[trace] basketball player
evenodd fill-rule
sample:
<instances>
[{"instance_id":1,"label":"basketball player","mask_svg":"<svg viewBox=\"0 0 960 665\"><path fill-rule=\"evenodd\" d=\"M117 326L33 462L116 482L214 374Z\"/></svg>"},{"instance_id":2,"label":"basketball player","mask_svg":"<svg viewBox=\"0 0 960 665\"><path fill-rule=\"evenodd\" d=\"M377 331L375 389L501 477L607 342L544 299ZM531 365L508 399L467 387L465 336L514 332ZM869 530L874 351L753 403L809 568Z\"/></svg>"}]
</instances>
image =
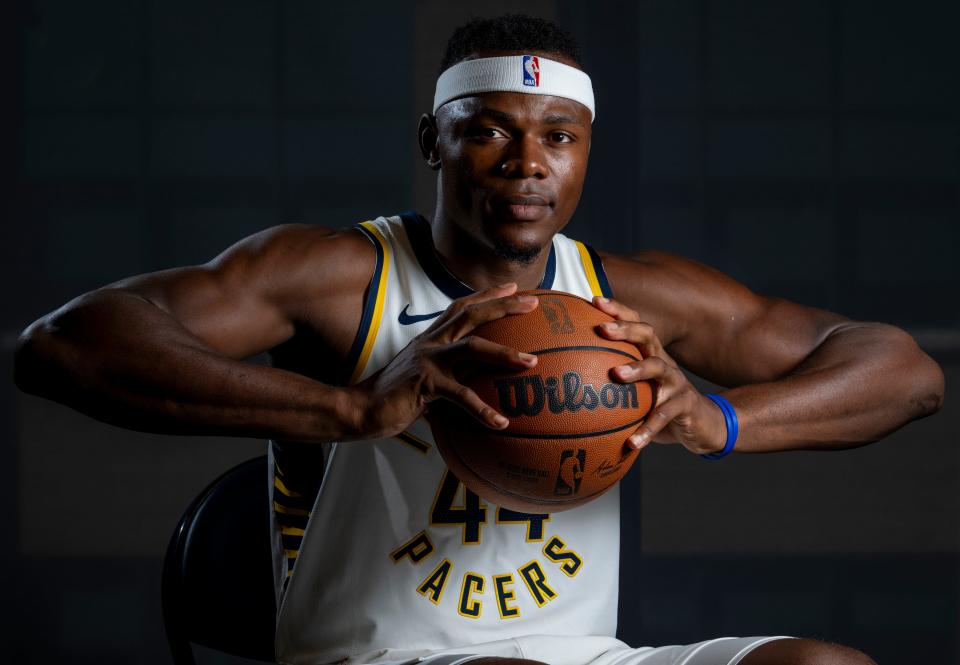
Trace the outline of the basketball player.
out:
<instances>
[{"instance_id":1,"label":"basketball player","mask_svg":"<svg viewBox=\"0 0 960 665\"><path fill-rule=\"evenodd\" d=\"M426 165L437 172L437 207L430 221L414 213L379 218L340 232L301 224L273 228L243 240L206 265L136 276L84 295L31 325L22 336L16 367L20 388L70 405L101 420L139 430L269 437L278 608L276 655L282 663L546 662L552 665L861 664L874 662L855 649L804 639L772 637L720 638L693 645L631 648L616 639L619 528L617 488L583 507L551 515L517 513L484 503L445 468L422 416L434 400L450 400L490 429L506 427L505 417L457 381L457 369L480 363L527 369L537 358L470 336L478 324L535 309L538 298L516 294L519 289L552 288L583 296L618 320L600 333L637 344L646 358L612 370L616 381L655 380L659 385L656 411L624 445L640 448L654 441L681 445L693 454L712 456L798 449L836 449L864 445L940 408L943 374L904 331L884 324L853 322L835 314L756 294L718 272L679 257L653 251L627 256L595 251L561 234L577 207L586 172L595 108L592 90L571 37L552 24L528 17L510 16L467 24L449 42L432 111L420 119L419 139ZM716 397L703 396L687 381L680 366L731 389ZM242 362L264 350L272 353L272 368Z\"/></svg>"}]
</instances>

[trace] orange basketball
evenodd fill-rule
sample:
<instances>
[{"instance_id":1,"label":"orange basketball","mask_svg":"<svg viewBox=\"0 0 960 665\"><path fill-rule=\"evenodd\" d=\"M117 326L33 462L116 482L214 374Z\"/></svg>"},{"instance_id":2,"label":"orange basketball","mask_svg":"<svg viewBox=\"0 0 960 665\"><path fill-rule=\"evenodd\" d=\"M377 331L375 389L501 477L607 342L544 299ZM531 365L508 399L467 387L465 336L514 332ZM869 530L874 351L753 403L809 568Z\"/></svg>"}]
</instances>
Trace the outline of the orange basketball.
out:
<instances>
[{"instance_id":1,"label":"orange basketball","mask_svg":"<svg viewBox=\"0 0 960 665\"><path fill-rule=\"evenodd\" d=\"M539 306L527 314L511 315L480 326L471 334L539 356L537 366L526 370L491 369L462 380L484 400L511 420L506 430L487 429L450 403L434 403L429 416L435 440L447 465L471 491L497 505L525 513L548 513L569 509L595 499L622 478L635 461L638 451L626 448L625 440L638 428L652 407L654 391L652 382L620 383L611 379L610 368L642 358L639 350L630 343L605 339L598 334L595 326L613 319L582 298L562 292L544 290L527 292L539 297Z\"/></svg>"}]
</instances>

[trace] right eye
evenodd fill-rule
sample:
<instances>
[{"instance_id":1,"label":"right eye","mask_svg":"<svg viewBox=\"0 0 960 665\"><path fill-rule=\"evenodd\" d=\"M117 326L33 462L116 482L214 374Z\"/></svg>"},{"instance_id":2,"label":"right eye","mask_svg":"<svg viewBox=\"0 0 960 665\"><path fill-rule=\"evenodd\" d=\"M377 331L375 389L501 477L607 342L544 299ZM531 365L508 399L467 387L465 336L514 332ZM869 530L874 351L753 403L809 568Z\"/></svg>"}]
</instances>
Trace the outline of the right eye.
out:
<instances>
[{"instance_id":1,"label":"right eye","mask_svg":"<svg viewBox=\"0 0 960 665\"><path fill-rule=\"evenodd\" d=\"M506 134L500 129L493 127L479 127L471 130L468 134L472 137L489 139L498 138L506 138Z\"/></svg>"}]
</instances>

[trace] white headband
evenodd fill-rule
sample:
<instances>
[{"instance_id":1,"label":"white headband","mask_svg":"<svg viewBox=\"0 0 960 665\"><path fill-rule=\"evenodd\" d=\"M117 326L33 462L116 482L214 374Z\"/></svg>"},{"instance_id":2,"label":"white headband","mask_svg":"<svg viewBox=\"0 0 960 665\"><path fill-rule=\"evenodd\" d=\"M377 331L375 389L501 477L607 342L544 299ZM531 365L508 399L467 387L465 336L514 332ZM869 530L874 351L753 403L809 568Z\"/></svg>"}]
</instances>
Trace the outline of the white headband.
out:
<instances>
[{"instance_id":1,"label":"white headband","mask_svg":"<svg viewBox=\"0 0 960 665\"><path fill-rule=\"evenodd\" d=\"M559 96L579 102L590 110L592 122L595 117L594 95L590 78L585 72L570 66L538 56L520 55L467 60L454 65L442 73L437 82L434 103L434 114L443 105L455 99L480 93L498 91Z\"/></svg>"}]
</instances>

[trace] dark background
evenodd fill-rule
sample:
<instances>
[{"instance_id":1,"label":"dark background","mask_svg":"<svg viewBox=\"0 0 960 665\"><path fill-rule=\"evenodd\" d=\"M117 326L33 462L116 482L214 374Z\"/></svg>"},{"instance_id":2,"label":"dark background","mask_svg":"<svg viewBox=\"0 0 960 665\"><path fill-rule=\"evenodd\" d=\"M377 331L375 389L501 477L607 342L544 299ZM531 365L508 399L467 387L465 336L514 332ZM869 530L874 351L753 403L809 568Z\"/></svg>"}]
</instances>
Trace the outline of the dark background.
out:
<instances>
[{"instance_id":1,"label":"dark background","mask_svg":"<svg viewBox=\"0 0 960 665\"><path fill-rule=\"evenodd\" d=\"M586 194L568 233L608 250L666 248L719 267L759 291L906 327L944 365L949 386L959 375L960 229L960 3L947 2L661 0L642 2L511 1L472 5L444 1L343 3L62 0L6 5L0 23L5 90L0 158L8 176L0 250L3 289L2 368L10 377L15 336L31 321L85 291L127 275L208 260L227 245L256 230L288 221L340 226L413 207L431 212L433 176L420 162L415 145L415 121L429 105L441 51L451 28L472 15L524 10L558 20L581 38L599 109ZM672 447L651 448L625 485L621 637L635 645L688 642L726 634L793 634L839 641L862 648L882 663L959 662L960 492L959 412L948 399L944 411L867 448L830 454L802 452L705 462ZM16 390L0 381L0 589L0 649L9 662L168 663L159 608L160 561L170 532L190 498L221 471L264 450L261 440L150 436L116 429Z\"/></svg>"}]
</instances>

